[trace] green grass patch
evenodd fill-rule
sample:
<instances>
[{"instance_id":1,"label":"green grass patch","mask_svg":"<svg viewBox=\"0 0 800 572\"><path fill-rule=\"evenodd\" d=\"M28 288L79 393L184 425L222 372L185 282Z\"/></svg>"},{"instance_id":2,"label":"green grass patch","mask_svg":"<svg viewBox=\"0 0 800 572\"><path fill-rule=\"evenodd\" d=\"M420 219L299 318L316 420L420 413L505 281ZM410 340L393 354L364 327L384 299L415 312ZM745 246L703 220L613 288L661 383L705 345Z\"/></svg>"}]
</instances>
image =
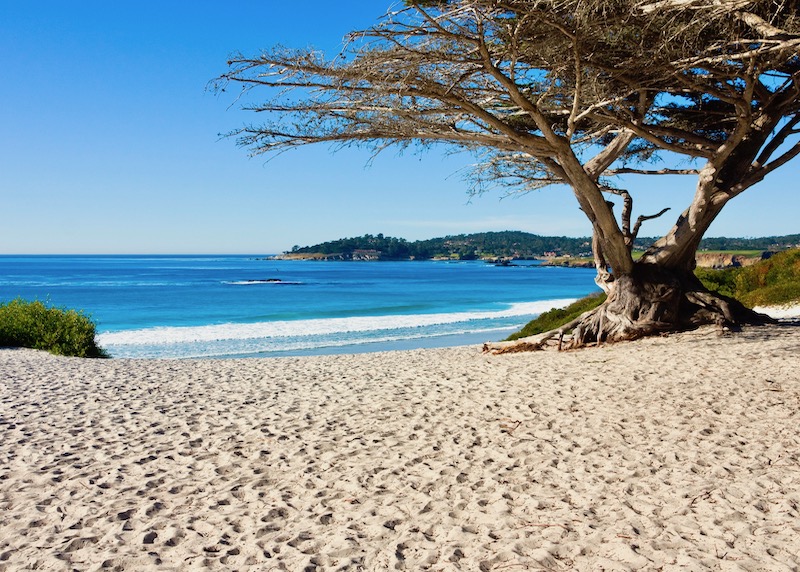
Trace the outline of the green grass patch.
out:
<instances>
[{"instance_id":1,"label":"green grass patch","mask_svg":"<svg viewBox=\"0 0 800 572\"><path fill-rule=\"evenodd\" d=\"M53 354L80 357L108 357L104 350L97 346L95 340L96 328L94 323L82 312L60 308L50 307L39 301L30 302L18 298L0 306L0 347L22 347L49 351Z\"/></svg>"},{"instance_id":2,"label":"green grass patch","mask_svg":"<svg viewBox=\"0 0 800 572\"><path fill-rule=\"evenodd\" d=\"M606 297L605 293L596 293L578 300L565 308L556 308L543 313L523 327L520 331L513 334L507 338L507 341L512 341L524 337L526 337L553 330L573 320L585 312L593 309L597 307L605 301Z\"/></svg>"}]
</instances>

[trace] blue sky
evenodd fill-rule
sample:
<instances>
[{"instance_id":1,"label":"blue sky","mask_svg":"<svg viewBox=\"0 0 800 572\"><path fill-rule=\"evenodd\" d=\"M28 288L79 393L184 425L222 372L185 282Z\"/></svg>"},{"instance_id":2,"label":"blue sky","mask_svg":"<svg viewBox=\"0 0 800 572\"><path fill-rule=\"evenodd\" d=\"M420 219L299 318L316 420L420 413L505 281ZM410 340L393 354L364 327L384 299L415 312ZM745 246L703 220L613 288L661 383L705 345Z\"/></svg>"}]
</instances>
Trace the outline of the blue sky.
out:
<instances>
[{"instance_id":1,"label":"blue sky","mask_svg":"<svg viewBox=\"0 0 800 572\"><path fill-rule=\"evenodd\" d=\"M348 31L369 26L391 5L391 0L308 1L298 4L268 0L225 3L138 0L54 2L0 0L0 158L0 253L272 253L345 236L382 233L412 240L459 233L510 229L549 235L587 236L591 230L568 189L553 188L501 201L499 192L470 199L462 172L472 158L433 151L399 156L391 149L370 163L368 152L350 149L333 154L328 147L309 147L288 152L270 160L251 158L231 140L218 136L258 118L236 108L232 96L207 93L206 83L225 71L226 57L233 52L254 53L279 43L291 47L313 46L334 54ZM798 161L728 204L708 236L759 236L799 232ZM694 180L688 178L631 179L625 183L637 199L638 214L651 214L668 205L674 210L643 228L642 235L663 234L692 197Z\"/></svg>"}]
</instances>

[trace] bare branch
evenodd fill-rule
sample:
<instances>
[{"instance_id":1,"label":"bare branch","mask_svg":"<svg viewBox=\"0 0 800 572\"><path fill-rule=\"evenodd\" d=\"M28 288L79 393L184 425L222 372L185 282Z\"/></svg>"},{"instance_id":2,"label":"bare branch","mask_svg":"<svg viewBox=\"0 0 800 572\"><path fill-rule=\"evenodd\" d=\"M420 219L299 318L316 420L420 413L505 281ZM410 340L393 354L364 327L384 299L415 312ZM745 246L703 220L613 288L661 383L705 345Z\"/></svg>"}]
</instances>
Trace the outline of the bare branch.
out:
<instances>
[{"instance_id":1,"label":"bare branch","mask_svg":"<svg viewBox=\"0 0 800 572\"><path fill-rule=\"evenodd\" d=\"M631 234L631 241L635 240L638 235L640 229L643 222L654 219L658 218L670 210L670 208L663 208L660 212L653 215L647 215L649 216L641 215L638 217Z\"/></svg>"},{"instance_id":2,"label":"bare branch","mask_svg":"<svg viewBox=\"0 0 800 572\"><path fill-rule=\"evenodd\" d=\"M739 18L758 33L762 37L766 39L784 39L791 35L785 31L772 25L754 13L742 11L737 11L733 14Z\"/></svg>"},{"instance_id":3,"label":"bare branch","mask_svg":"<svg viewBox=\"0 0 800 572\"><path fill-rule=\"evenodd\" d=\"M633 237L631 233L631 216L633 205L633 201L629 191L622 189L610 188L606 188L605 191L614 194L616 194L623 197L623 209L621 215L621 226L627 245L632 249L633 241Z\"/></svg>"},{"instance_id":4,"label":"bare branch","mask_svg":"<svg viewBox=\"0 0 800 572\"><path fill-rule=\"evenodd\" d=\"M673 152L677 154L688 155L695 157L709 158L714 154L711 150L706 148L706 145L698 143L692 143L686 144L678 142L671 142L671 140L658 135L673 135L677 140L680 135L685 135L687 139L696 139L692 134L687 132L681 133L672 129L653 126L645 126L624 118L616 118L616 122L641 138L664 150Z\"/></svg>"}]
</instances>

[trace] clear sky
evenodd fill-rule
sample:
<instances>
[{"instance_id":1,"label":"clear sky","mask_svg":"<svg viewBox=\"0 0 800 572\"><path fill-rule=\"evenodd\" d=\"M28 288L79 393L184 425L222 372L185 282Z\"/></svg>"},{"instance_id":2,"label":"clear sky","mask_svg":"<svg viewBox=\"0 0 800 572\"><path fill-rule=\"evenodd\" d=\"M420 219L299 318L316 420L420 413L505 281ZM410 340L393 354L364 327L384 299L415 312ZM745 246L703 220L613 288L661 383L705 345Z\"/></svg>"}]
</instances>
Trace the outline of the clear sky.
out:
<instances>
[{"instance_id":1,"label":"clear sky","mask_svg":"<svg viewBox=\"0 0 800 572\"><path fill-rule=\"evenodd\" d=\"M0 253L274 253L339 237L382 233L412 240L465 232L521 230L547 235L587 236L591 230L569 190L553 188L509 199L493 193L470 199L462 170L472 160L467 156L449 157L437 151L399 156L390 149L371 163L367 151L347 150L333 154L327 147L309 147L288 152L269 161L249 155L221 135L258 118L237 108L231 95L206 92L207 83L225 71L227 55L237 51L251 55L277 44L293 47L314 46L334 55L348 31L369 26L392 4L392 0L304 1L252 0L226 4L220 1L86 0L76 1L0 0L0 213ZM800 232L799 166L797 160L727 206L708 236L762 236ZM669 205L674 210L643 228L643 236L665 233L691 198L694 180L689 178L629 179L639 214L652 214Z\"/></svg>"}]
</instances>

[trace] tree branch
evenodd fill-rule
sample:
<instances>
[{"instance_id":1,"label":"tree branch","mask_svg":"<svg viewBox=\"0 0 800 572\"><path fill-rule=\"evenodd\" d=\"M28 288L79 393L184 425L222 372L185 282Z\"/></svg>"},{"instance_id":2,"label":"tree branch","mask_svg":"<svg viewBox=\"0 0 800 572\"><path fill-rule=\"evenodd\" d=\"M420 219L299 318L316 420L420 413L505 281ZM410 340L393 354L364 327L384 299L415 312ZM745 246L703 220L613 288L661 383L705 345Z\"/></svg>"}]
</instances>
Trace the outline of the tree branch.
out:
<instances>
[{"instance_id":1,"label":"tree branch","mask_svg":"<svg viewBox=\"0 0 800 572\"><path fill-rule=\"evenodd\" d=\"M663 209L659 213L652 215L646 216L642 215L638 217L631 234L631 241L634 241L636 238L643 222L654 219L658 218L670 210L668 207Z\"/></svg>"},{"instance_id":2,"label":"tree branch","mask_svg":"<svg viewBox=\"0 0 800 572\"><path fill-rule=\"evenodd\" d=\"M616 123L628 129L643 139L651 143L661 149L683 155L688 155L694 157L710 158L712 154L711 150L698 144L683 145L681 144L668 142L658 136L655 132L667 133L674 132L673 130L653 127L652 132L649 126L644 126L636 123L628 119L617 117L615 119ZM692 138L691 134L685 134Z\"/></svg>"},{"instance_id":3,"label":"tree branch","mask_svg":"<svg viewBox=\"0 0 800 572\"><path fill-rule=\"evenodd\" d=\"M632 247L633 239L631 232L631 217L633 202L631 195L626 189L606 188L605 191L614 194L618 195L623 197L623 207L621 215L621 225L622 231L625 237L626 243L630 248Z\"/></svg>"},{"instance_id":4,"label":"tree branch","mask_svg":"<svg viewBox=\"0 0 800 572\"><path fill-rule=\"evenodd\" d=\"M748 188L763 180L766 176L780 167L786 164L791 160L800 155L800 142L798 142L783 154L770 163L758 169L751 175L735 186L731 190L731 195L734 196L739 194Z\"/></svg>"},{"instance_id":5,"label":"tree branch","mask_svg":"<svg viewBox=\"0 0 800 572\"><path fill-rule=\"evenodd\" d=\"M604 173L609 166L623 154L635 137L635 134L631 131L626 130L617 134L609 145L608 145L590 160L585 165L585 169L589 176L596 180Z\"/></svg>"},{"instance_id":6,"label":"tree branch","mask_svg":"<svg viewBox=\"0 0 800 572\"><path fill-rule=\"evenodd\" d=\"M756 160L756 165L759 166L764 165L778 148L785 142L788 137L798 132L794 129L800 122L800 114L797 114L787 122L765 146Z\"/></svg>"}]
</instances>

